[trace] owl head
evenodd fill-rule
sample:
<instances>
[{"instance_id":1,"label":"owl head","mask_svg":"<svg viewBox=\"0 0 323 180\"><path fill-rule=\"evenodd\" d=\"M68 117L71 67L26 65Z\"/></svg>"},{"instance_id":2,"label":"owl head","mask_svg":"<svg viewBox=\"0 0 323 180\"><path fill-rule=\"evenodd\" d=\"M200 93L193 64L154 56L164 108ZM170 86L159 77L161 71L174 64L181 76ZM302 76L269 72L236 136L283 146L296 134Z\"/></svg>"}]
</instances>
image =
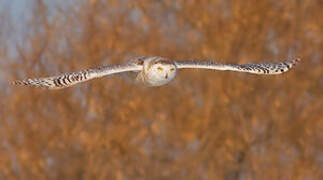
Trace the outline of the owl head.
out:
<instances>
[{"instance_id":1,"label":"owl head","mask_svg":"<svg viewBox=\"0 0 323 180\"><path fill-rule=\"evenodd\" d=\"M160 86L168 83L174 79L176 75L177 70L176 66L173 62L163 58L158 57L144 62L144 69L145 79L148 84L152 86Z\"/></svg>"}]
</instances>

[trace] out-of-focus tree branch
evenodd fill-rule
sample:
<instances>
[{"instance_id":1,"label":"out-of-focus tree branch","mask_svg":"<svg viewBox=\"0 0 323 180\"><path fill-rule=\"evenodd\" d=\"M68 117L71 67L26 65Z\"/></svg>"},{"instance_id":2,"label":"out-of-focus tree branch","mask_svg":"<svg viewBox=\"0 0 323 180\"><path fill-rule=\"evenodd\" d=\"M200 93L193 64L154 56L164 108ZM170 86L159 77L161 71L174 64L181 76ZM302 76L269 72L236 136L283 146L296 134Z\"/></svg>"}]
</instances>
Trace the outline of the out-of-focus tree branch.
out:
<instances>
[{"instance_id":1,"label":"out-of-focus tree branch","mask_svg":"<svg viewBox=\"0 0 323 180\"><path fill-rule=\"evenodd\" d=\"M42 0L35 0L31 7L22 38L13 38L13 29L17 30L8 9L0 13L0 78L6 80L47 76L107 64L119 63L137 55L152 55L180 59L212 59L229 63L279 61L291 56L301 56L303 60L295 69L281 76L269 77L247 75L238 73L188 70L179 72L176 80L167 86L156 88L148 88L128 84L115 76L91 81L72 88L56 91L12 87L0 81L0 179L195 179L318 179L322 178L320 154L323 150L322 137L322 86L321 45L323 34L320 30L322 13L318 1L274 1L270 0L198 1L150 1L88 0L69 5L67 1L53 6Z\"/></svg>"}]
</instances>

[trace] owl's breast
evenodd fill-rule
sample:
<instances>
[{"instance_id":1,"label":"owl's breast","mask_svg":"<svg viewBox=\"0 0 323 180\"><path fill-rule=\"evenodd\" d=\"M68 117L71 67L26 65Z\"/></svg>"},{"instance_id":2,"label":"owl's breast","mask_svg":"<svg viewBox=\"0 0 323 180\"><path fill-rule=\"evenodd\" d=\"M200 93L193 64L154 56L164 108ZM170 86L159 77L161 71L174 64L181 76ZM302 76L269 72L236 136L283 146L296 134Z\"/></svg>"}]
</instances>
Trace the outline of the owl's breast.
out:
<instances>
[{"instance_id":1,"label":"owl's breast","mask_svg":"<svg viewBox=\"0 0 323 180\"><path fill-rule=\"evenodd\" d=\"M138 73L136 80L137 83L147 86L161 86L166 84L170 82L175 78L176 74L176 72L174 73L170 73L166 75L163 75L151 73L144 73L144 71Z\"/></svg>"}]
</instances>

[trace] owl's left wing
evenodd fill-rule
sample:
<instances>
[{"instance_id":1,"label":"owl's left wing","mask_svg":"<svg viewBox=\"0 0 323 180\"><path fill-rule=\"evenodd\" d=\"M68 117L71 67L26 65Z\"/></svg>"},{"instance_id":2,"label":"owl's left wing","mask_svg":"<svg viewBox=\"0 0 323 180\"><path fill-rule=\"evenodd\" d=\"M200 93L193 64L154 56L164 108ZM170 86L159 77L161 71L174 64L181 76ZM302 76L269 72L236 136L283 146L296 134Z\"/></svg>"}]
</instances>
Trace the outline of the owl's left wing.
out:
<instances>
[{"instance_id":1,"label":"owl's left wing","mask_svg":"<svg viewBox=\"0 0 323 180\"><path fill-rule=\"evenodd\" d=\"M142 65L140 65L136 63L126 63L128 64L117 65L107 66L103 66L95 68L88 69L75 72L67 73L56 76L47 77L43 78L39 78L14 81L12 84L20 86L28 86L39 87L49 89L60 89L72 86L73 85L90 80L95 78L99 78L105 76L118 73L133 71L139 71L142 69Z\"/></svg>"},{"instance_id":2,"label":"owl's left wing","mask_svg":"<svg viewBox=\"0 0 323 180\"><path fill-rule=\"evenodd\" d=\"M235 64L223 64L217 63L210 61L175 61L175 63L178 69L187 68L209 69L214 70L219 70L226 71L224 70L243 72L255 74L262 74L269 75L280 74L286 72L296 65L300 60L299 58L295 58L295 59L288 60L284 62L270 63L259 63L239 64L241 65Z\"/></svg>"}]
</instances>

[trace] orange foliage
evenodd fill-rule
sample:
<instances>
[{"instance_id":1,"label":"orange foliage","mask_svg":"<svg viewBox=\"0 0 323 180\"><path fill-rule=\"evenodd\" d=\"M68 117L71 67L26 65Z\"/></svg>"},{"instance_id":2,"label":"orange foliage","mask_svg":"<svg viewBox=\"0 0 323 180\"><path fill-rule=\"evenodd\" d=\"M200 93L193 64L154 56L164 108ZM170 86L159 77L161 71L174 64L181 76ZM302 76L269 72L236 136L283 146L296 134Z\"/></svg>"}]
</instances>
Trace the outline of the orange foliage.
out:
<instances>
[{"instance_id":1,"label":"orange foliage","mask_svg":"<svg viewBox=\"0 0 323 180\"><path fill-rule=\"evenodd\" d=\"M292 1L257 0L207 1L184 0L170 1L141 1L97 0L79 1L71 6L64 4L51 8L41 0L35 0L22 39L11 40L10 29L16 29L14 24L8 25L12 19L9 14L1 13L0 41L9 43L16 53L10 54L10 47L0 42L1 75L0 82L0 179L323 179L323 133L322 68L323 36L320 3L314 0ZM177 59L213 59L221 62L234 63L277 61L293 56L302 57L303 61L296 68L281 76L258 76L232 72L220 72L189 70L181 71L176 80L167 86L152 88L131 85L115 77L104 78L59 91L50 91L28 88L9 87L6 80L45 76L107 64L119 63L137 55L162 56Z\"/></svg>"}]
</instances>

